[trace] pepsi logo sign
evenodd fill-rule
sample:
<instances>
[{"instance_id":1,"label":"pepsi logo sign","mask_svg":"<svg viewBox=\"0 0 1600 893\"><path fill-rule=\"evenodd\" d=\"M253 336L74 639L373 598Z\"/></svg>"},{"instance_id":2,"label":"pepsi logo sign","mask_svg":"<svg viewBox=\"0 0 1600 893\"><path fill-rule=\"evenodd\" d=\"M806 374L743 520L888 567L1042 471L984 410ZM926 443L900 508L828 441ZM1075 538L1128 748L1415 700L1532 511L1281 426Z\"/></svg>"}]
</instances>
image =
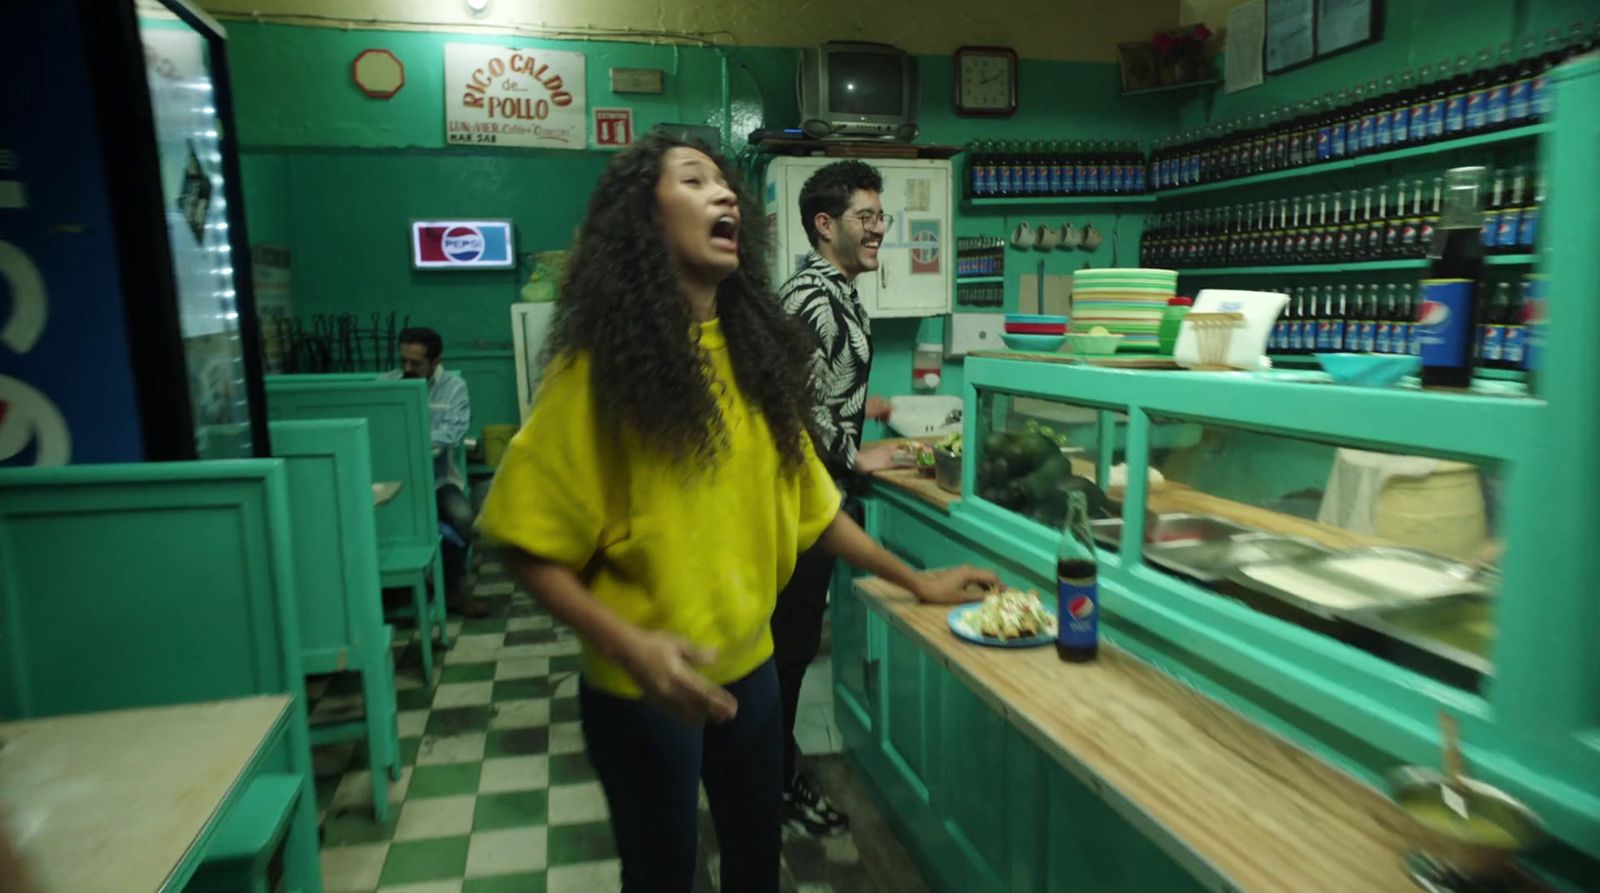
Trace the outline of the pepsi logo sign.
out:
<instances>
[{"instance_id":1,"label":"pepsi logo sign","mask_svg":"<svg viewBox=\"0 0 1600 893\"><path fill-rule=\"evenodd\" d=\"M1068 613L1074 620L1086 620L1095 613L1095 605L1093 599L1087 596L1080 595L1072 598L1068 603Z\"/></svg>"},{"instance_id":2,"label":"pepsi logo sign","mask_svg":"<svg viewBox=\"0 0 1600 893\"><path fill-rule=\"evenodd\" d=\"M486 268L509 269L515 264L512 223L507 220L449 220L445 221L413 221L411 232L413 266L419 269L480 269Z\"/></svg>"},{"instance_id":3,"label":"pepsi logo sign","mask_svg":"<svg viewBox=\"0 0 1600 893\"><path fill-rule=\"evenodd\" d=\"M1422 326L1431 327L1444 325L1450 319L1450 310L1447 304L1437 301L1424 301L1420 309L1418 321Z\"/></svg>"},{"instance_id":4,"label":"pepsi logo sign","mask_svg":"<svg viewBox=\"0 0 1600 893\"><path fill-rule=\"evenodd\" d=\"M485 242L482 232L472 226L457 226L444 233L442 246L444 252L450 259L460 262L471 262L482 256Z\"/></svg>"}]
</instances>

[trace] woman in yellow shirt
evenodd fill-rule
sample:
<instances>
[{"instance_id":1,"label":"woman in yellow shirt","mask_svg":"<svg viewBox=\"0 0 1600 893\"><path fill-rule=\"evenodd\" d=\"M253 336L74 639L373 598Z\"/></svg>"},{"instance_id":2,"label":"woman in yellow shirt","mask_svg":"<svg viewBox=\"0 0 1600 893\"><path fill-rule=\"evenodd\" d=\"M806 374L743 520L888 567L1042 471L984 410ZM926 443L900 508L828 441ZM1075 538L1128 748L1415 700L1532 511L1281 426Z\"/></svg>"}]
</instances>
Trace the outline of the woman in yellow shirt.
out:
<instances>
[{"instance_id":1,"label":"woman in yellow shirt","mask_svg":"<svg viewBox=\"0 0 1600 893\"><path fill-rule=\"evenodd\" d=\"M840 497L806 434L809 376L803 338L770 295L759 210L724 160L697 147L654 136L610 162L591 198L551 332L551 357L531 417L508 448L478 522L486 537L503 545L518 583L579 634L584 646L580 708L586 746L607 798L626 891L689 892L695 875L698 787L703 779L720 845L723 891L777 891L781 817L780 709L769 622L777 593L792 573L799 552L816 543L930 601L967 601L968 584L996 584L994 574L966 567L918 574L875 543L840 509Z\"/></svg>"}]
</instances>

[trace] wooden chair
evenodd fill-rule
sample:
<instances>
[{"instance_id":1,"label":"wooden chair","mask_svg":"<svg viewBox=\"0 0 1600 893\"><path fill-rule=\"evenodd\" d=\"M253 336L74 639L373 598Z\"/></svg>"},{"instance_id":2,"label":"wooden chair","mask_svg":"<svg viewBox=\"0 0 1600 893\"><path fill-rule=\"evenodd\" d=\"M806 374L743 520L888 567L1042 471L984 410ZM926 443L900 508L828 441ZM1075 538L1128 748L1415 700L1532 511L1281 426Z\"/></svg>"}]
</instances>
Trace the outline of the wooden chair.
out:
<instances>
[{"instance_id":1,"label":"wooden chair","mask_svg":"<svg viewBox=\"0 0 1600 893\"><path fill-rule=\"evenodd\" d=\"M313 381L304 376L289 379L267 376L268 417L275 421L357 418L367 420L373 480L401 481L402 487L394 500L376 509L380 583L385 587L406 587L412 592L413 610L419 634L424 677L430 686L433 682L433 633L438 630L440 647L448 647L430 435L430 417L426 383L420 380L351 380Z\"/></svg>"},{"instance_id":2,"label":"wooden chair","mask_svg":"<svg viewBox=\"0 0 1600 893\"><path fill-rule=\"evenodd\" d=\"M285 878L290 891L321 891L314 786L299 647L288 508L287 468L276 459L0 469L0 715L21 718L217 700L260 694L289 694L293 711L285 736L269 745L268 770L251 781L200 843L206 858L191 890L211 885L264 889L264 866L281 841L285 846Z\"/></svg>"},{"instance_id":3,"label":"wooden chair","mask_svg":"<svg viewBox=\"0 0 1600 893\"><path fill-rule=\"evenodd\" d=\"M367 421L356 419L270 423L270 438L275 456L287 465L302 664L306 674L352 672L360 674L365 716L355 721L311 727L312 744L365 738L372 773L374 818L381 824L388 818L388 781L398 779L401 771L390 628L384 623L379 578Z\"/></svg>"}]
</instances>

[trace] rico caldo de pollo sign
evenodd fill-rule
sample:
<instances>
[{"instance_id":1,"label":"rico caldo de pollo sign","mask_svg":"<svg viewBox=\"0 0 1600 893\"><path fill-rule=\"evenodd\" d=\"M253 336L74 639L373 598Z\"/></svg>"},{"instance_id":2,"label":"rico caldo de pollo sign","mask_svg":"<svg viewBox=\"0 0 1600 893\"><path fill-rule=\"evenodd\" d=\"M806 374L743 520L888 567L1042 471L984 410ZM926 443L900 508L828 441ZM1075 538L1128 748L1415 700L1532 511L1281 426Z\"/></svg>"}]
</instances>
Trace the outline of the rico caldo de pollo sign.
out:
<instances>
[{"instance_id":1,"label":"rico caldo de pollo sign","mask_svg":"<svg viewBox=\"0 0 1600 893\"><path fill-rule=\"evenodd\" d=\"M588 125L585 89L585 56L580 53L468 43L445 44L446 142L450 144L585 149Z\"/></svg>"}]
</instances>

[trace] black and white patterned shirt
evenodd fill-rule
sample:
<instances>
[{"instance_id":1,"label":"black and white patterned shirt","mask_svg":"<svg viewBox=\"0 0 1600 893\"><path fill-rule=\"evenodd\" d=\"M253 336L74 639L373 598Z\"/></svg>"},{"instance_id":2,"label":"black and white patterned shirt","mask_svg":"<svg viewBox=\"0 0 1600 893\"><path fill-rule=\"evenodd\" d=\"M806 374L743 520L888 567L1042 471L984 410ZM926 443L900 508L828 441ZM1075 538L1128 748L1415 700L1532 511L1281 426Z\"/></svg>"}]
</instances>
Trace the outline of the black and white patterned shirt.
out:
<instances>
[{"instance_id":1,"label":"black and white patterned shirt","mask_svg":"<svg viewBox=\"0 0 1600 893\"><path fill-rule=\"evenodd\" d=\"M849 277L815 251L811 251L797 272L780 288L778 297L784 312L802 322L815 334L817 343L813 363L813 382L819 399L813 410L813 424L822 458L837 477L843 477L852 467L861 442L871 363L870 320Z\"/></svg>"}]
</instances>

